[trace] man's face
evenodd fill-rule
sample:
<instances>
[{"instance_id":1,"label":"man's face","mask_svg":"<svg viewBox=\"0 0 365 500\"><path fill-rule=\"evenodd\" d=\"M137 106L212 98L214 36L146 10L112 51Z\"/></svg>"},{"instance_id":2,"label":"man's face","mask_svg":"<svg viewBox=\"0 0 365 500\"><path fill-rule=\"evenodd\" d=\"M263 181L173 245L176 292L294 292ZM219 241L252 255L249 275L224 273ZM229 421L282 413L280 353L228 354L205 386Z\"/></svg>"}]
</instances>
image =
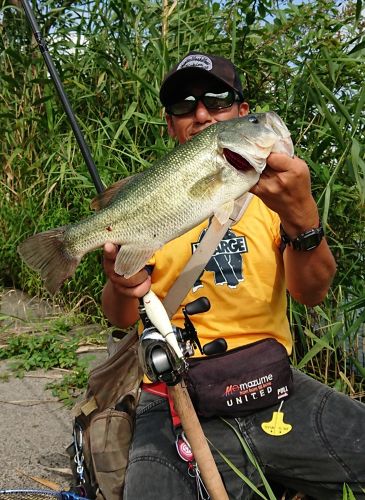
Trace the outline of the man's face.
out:
<instances>
[{"instance_id":1,"label":"man's face","mask_svg":"<svg viewBox=\"0 0 365 500\"><path fill-rule=\"evenodd\" d=\"M245 102L236 102L230 107L218 110L208 109L200 99L194 111L180 116L175 116L166 114L166 119L168 127L168 132L170 136L176 138L180 144L185 142L209 126L219 121L223 121L238 117L247 115L249 111L249 105ZM188 96L200 96L207 92L219 93L228 89L214 81L195 80L194 83L188 84L177 100L182 99Z\"/></svg>"}]
</instances>

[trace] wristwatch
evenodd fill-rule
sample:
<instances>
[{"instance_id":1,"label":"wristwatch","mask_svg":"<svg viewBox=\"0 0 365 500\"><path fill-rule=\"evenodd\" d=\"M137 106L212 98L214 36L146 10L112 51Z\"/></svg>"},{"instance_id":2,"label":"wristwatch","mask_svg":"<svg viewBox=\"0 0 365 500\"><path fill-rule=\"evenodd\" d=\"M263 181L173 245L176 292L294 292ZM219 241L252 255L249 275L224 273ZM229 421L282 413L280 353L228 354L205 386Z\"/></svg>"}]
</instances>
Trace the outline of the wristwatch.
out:
<instances>
[{"instance_id":1,"label":"wristwatch","mask_svg":"<svg viewBox=\"0 0 365 500\"><path fill-rule=\"evenodd\" d=\"M287 245L292 246L293 249L299 251L308 251L312 250L318 246L322 240L324 236L324 231L320 222L319 226L305 231L295 238L294 239L290 239L283 229L282 225L280 225L280 232L282 244L283 250Z\"/></svg>"}]
</instances>

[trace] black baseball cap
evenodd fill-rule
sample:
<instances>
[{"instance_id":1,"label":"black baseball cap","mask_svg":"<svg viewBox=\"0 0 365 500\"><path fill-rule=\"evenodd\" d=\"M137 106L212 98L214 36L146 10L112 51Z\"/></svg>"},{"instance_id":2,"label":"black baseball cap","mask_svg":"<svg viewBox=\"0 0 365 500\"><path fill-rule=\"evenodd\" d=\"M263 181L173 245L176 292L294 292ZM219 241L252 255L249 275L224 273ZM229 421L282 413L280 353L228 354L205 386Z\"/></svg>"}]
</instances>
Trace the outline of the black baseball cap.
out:
<instances>
[{"instance_id":1,"label":"black baseball cap","mask_svg":"<svg viewBox=\"0 0 365 500\"><path fill-rule=\"evenodd\" d=\"M232 62L225 58L220 56L213 55L192 51L177 64L165 77L160 89L160 97L161 103L165 106L173 103L179 95L180 91L185 84L198 75L207 75L217 81L225 84L232 89L236 91L240 98L244 101L242 85L237 69Z\"/></svg>"}]
</instances>

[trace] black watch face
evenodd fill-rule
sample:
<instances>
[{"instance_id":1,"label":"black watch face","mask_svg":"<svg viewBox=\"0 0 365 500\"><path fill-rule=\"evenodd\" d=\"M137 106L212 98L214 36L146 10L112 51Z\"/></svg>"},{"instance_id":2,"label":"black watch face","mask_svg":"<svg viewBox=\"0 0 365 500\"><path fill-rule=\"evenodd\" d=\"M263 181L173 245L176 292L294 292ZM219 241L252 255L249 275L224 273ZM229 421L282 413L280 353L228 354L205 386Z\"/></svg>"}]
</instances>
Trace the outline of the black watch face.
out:
<instances>
[{"instance_id":1,"label":"black watch face","mask_svg":"<svg viewBox=\"0 0 365 500\"><path fill-rule=\"evenodd\" d=\"M312 248L317 246L319 241L318 234L312 234L314 235L310 235L305 241L305 245L308 250Z\"/></svg>"},{"instance_id":2,"label":"black watch face","mask_svg":"<svg viewBox=\"0 0 365 500\"><path fill-rule=\"evenodd\" d=\"M316 232L311 233L313 234L307 234L298 244L299 247L305 250L310 250L317 247L321 239L318 233Z\"/></svg>"}]
</instances>

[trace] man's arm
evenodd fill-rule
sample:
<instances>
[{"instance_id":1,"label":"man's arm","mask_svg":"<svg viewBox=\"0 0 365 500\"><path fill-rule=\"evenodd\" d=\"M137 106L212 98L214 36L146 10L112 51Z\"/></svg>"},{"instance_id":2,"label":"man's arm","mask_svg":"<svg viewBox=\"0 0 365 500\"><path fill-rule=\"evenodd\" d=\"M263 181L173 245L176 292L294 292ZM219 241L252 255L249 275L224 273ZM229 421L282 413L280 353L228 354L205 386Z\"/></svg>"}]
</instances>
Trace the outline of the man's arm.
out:
<instances>
[{"instance_id":1,"label":"man's arm","mask_svg":"<svg viewBox=\"0 0 365 500\"><path fill-rule=\"evenodd\" d=\"M309 169L305 162L296 157L291 158L284 154L272 153L267 160L267 165L257 184L250 191L256 195L271 209L279 214L284 231L290 239L294 239L306 230L318 227L319 223L318 209L311 193L311 186ZM336 263L325 239L324 238L317 248L307 251L299 251L287 246L284 252L284 262L287 288L292 297L299 302L309 306L317 305L325 298L336 271Z\"/></svg>"},{"instance_id":2,"label":"man's arm","mask_svg":"<svg viewBox=\"0 0 365 500\"><path fill-rule=\"evenodd\" d=\"M124 278L114 272L114 265L118 250L116 246L111 243L106 243L104 247L104 270L108 279L102 293L102 308L105 315L112 324L121 328L125 328L135 323L139 318L138 307L139 303L138 299L144 295L149 291L151 285L151 281L150 277L145 269L140 271L129 279Z\"/></svg>"}]
</instances>

